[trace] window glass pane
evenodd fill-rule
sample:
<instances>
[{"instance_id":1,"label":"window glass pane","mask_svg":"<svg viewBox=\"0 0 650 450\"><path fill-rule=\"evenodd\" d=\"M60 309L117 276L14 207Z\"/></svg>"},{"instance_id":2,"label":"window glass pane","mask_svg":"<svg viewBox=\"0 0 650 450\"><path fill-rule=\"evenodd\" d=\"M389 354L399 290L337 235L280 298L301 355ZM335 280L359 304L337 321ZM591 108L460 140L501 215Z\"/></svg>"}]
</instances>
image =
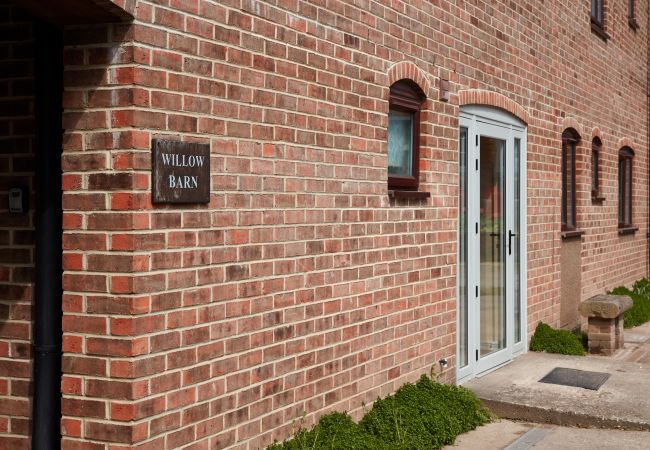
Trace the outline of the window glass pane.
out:
<instances>
[{"instance_id":1,"label":"window glass pane","mask_svg":"<svg viewBox=\"0 0 650 450\"><path fill-rule=\"evenodd\" d=\"M603 0L597 0L597 5L598 3L597 10L597 16L598 22L602 24L603 18Z\"/></svg>"},{"instance_id":2,"label":"window glass pane","mask_svg":"<svg viewBox=\"0 0 650 450\"><path fill-rule=\"evenodd\" d=\"M412 153L413 135L413 114L394 110L389 110L388 140L388 173L393 175L412 176Z\"/></svg>"},{"instance_id":3,"label":"window glass pane","mask_svg":"<svg viewBox=\"0 0 650 450\"><path fill-rule=\"evenodd\" d=\"M592 0L591 3L591 15L594 20L600 24L602 24L602 19L603 19L602 15L603 13L602 0Z\"/></svg>"},{"instance_id":4,"label":"window glass pane","mask_svg":"<svg viewBox=\"0 0 650 450\"><path fill-rule=\"evenodd\" d=\"M468 186L467 178L468 170L468 129L463 127L460 131L459 166L459 184L460 188L459 195L459 245L458 284L459 288L458 311L459 368L465 367L468 363L468 225L468 194L467 190Z\"/></svg>"},{"instance_id":5,"label":"window glass pane","mask_svg":"<svg viewBox=\"0 0 650 450\"><path fill-rule=\"evenodd\" d=\"M618 218L619 224L625 223L624 216L624 185L623 187L624 179L624 174L623 170L624 164L624 159L619 157L618 176L619 183L618 196Z\"/></svg>"},{"instance_id":6,"label":"window glass pane","mask_svg":"<svg viewBox=\"0 0 650 450\"><path fill-rule=\"evenodd\" d=\"M480 355L485 356L505 348L506 344L507 329L505 276L506 272L506 239L505 214L506 172L505 167L506 141L486 136L480 136L479 182L480 186L479 208L480 214L480 241L479 245L480 257Z\"/></svg>"},{"instance_id":7,"label":"window glass pane","mask_svg":"<svg viewBox=\"0 0 650 450\"><path fill-rule=\"evenodd\" d=\"M591 15L594 19L597 18L597 1L599 0L591 0Z\"/></svg>"},{"instance_id":8,"label":"window glass pane","mask_svg":"<svg viewBox=\"0 0 650 450\"><path fill-rule=\"evenodd\" d=\"M521 144L519 138L515 139L514 154L514 178L513 182L514 200L514 235L512 244L514 248L514 301L515 323L514 327L515 339L515 343L519 343L522 338L521 327L522 329L521 304L521 255L520 236L522 235L521 226L521 193L520 150Z\"/></svg>"},{"instance_id":9,"label":"window glass pane","mask_svg":"<svg viewBox=\"0 0 650 450\"><path fill-rule=\"evenodd\" d=\"M625 225L632 225L631 210L631 201L632 197L631 188L632 181L631 174L631 159L626 157L625 162L625 172L626 170L625 179Z\"/></svg>"},{"instance_id":10,"label":"window glass pane","mask_svg":"<svg viewBox=\"0 0 650 450\"><path fill-rule=\"evenodd\" d=\"M568 144L563 142L562 150L561 163L562 188L561 191L561 221L563 225L567 223L567 202L566 181L567 183L566 175Z\"/></svg>"},{"instance_id":11,"label":"window glass pane","mask_svg":"<svg viewBox=\"0 0 650 450\"><path fill-rule=\"evenodd\" d=\"M572 227L575 225L574 187L575 189L574 174L575 164L574 160L575 150L575 145L572 141L567 147L566 176L566 220L567 226Z\"/></svg>"},{"instance_id":12,"label":"window glass pane","mask_svg":"<svg viewBox=\"0 0 650 450\"><path fill-rule=\"evenodd\" d=\"M598 165L599 163L598 152L596 149L592 150L592 159L591 163L592 167L592 191L596 192L599 190L598 181Z\"/></svg>"}]
</instances>

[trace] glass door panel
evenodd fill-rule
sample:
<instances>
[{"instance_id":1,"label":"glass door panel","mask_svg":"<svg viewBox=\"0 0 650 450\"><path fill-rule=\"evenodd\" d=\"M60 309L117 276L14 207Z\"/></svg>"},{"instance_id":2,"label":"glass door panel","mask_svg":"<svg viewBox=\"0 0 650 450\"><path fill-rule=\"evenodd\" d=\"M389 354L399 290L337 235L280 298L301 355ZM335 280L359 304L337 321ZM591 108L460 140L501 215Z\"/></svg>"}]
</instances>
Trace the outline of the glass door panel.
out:
<instances>
[{"instance_id":1,"label":"glass door panel","mask_svg":"<svg viewBox=\"0 0 650 450\"><path fill-rule=\"evenodd\" d=\"M522 192L521 179L521 138L514 138L513 170L514 173L512 187L514 200L513 203L513 230L509 234L508 238L510 247L509 252L513 254L513 260L514 316L514 342L519 344L522 340L522 287L521 271L522 267L521 252L521 240L522 232L521 225L522 205L521 190Z\"/></svg>"},{"instance_id":2,"label":"glass door panel","mask_svg":"<svg viewBox=\"0 0 650 450\"><path fill-rule=\"evenodd\" d=\"M480 136L480 195L479 199L480 219L480 334L479 356L483 357L506 348L506 298L505 277L506 273L505 248L507 244L505 237L505 180L506 176L505 161L506 141L487 136Z\"/></svg>"}]
</instances>

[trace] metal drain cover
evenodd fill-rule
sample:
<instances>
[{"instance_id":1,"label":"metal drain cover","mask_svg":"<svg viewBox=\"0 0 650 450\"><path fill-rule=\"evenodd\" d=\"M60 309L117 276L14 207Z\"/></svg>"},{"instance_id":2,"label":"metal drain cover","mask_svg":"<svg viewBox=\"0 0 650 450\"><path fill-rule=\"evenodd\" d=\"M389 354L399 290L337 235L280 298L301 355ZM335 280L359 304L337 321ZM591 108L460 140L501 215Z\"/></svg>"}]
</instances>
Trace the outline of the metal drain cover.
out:
<instances>
[{"instance_id":1,"label":"metal drain cover","mask_svg":"<svg viewBox=\"0 0 650 450\"><path fill-rule=\"evenodd\" d=\"M556 367L539 381L543 383L554 384L581 388L593 390L597 390L609 379L610 375L609 373L586 371L568 368Z\"/></svg>"}]
</instances>

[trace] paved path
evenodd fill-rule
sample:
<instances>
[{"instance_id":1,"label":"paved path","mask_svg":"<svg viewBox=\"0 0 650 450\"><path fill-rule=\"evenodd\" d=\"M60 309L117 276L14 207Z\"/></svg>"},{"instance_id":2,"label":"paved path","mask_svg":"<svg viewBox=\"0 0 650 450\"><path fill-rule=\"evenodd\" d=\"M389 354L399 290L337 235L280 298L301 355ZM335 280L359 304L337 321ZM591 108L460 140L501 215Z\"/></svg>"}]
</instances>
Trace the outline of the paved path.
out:
<instances>
[{"instance_id":1,"label":"paved path","mask_svg":"<svg viewBox=\"0 0 650 450\"><path fill-rule=\"evenodd\" d=\"M624 348L616 353L613 357L613 359L650 365L650 322L635 328L631 329L625 331L625 343Z\"/></svg>"},{"instance_id":2,"label":"paved path","mask_svg":"<svg viewBox=\"0 0 650 450\"><path fill-rule=\"evenodd\" d=\"M650 448L650 432L574 428L551 425L543 425L502 420L487 425L460 436L454 445L445 447L444 450L525 450L529 449L542 450L646 450Z\"/></svg>"}]
</instances>

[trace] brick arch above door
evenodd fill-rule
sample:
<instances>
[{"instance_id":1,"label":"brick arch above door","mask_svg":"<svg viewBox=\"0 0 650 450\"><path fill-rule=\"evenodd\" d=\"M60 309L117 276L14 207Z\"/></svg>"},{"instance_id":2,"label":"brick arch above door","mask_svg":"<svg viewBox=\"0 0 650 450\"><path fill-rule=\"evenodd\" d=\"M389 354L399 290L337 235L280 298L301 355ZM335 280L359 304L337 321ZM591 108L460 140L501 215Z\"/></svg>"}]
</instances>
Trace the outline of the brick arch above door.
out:
<instances>
[{"instance_id":1,"label":"brick arch above door","mask_svg":"<svg viewBox=\"0 0 650 450\"><path fill-rule=\"evenodd\" d=\"M508 97L498 92L480 89L470 89L468 90L462 90L458 92L459 100L459 106L470 105L483 105L496 107L504 110L515 116L529 126L531 123L531 118L525 108Z\"/></svg>"}]
</instances>

